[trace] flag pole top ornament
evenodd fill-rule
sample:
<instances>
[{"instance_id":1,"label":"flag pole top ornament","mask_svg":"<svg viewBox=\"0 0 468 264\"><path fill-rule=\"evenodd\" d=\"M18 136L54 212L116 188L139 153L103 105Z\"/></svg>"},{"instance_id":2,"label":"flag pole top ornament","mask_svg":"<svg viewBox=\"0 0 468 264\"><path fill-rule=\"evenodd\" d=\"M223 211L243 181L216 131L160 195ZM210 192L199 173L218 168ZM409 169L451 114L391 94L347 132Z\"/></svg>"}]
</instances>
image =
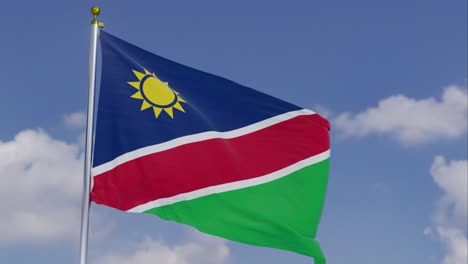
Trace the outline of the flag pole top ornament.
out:
<instances>
[{"instance_id":1,"label":"flag pole top ornament","mask_svg":"<svg viewBox=\"0 0 468 264\"><path fill-rule=\"evenodd\" d=\"M104 23L97 20L97 16L99 15L101 11L99 7L95 6L93 6L90 11L93 16L93 21L92 19L91 24L97 24L99 28L103 28L104 27Z\"/></svg>"}]
</instances>

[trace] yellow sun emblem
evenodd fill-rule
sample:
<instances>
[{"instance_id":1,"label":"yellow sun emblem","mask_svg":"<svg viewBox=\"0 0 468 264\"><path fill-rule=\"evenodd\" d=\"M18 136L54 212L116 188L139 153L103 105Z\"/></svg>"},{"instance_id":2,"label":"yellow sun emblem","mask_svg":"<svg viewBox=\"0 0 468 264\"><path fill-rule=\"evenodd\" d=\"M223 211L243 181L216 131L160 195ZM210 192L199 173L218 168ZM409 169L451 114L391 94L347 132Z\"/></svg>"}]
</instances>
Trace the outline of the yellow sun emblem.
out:
<instances>
[{"instance_id":1,"label":"yellow sun emblem","mask_svg":"<svg viewBox=\"0 0 468 264\"><path fill-rule=\"evenodd\" d=\"M131 82L127 83L138 90L138 91L130 97L142 100L141 111L152 107L157 120L163 110L172 118L174 118L173 108L185 113L183 106L182 108L181 102L186 103L185 101L177 92L170 88L168 82L161 81L155 74L144 69L144 73L132 70L139 81Z\"/></svg>"}]
</instances>

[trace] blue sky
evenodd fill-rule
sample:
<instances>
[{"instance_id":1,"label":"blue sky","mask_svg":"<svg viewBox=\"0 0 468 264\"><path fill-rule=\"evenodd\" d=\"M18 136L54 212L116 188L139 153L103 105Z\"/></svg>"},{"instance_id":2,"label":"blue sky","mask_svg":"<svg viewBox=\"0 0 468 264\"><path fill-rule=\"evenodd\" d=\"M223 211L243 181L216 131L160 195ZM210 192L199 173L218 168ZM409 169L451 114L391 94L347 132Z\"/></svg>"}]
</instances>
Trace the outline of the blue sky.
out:
<instances>
[{"instance_id":1,"label":"blue sky","mask_svg":"<svg viewBox=\"0 0 468 264\"><path fill-rule=\"evenodd\" d=\"M8 1L1 6L0 27L3 36L0 42L0 75L2 95L0 99L0 178L4 184L0 185L1 210L0 223L0 263L77 263L82 159L82 113L86 108L90 7L98 4L102 9L101 19L107 31L154 53L198 69L219 75L299 105L326 114L332 123L332 166L326 204L318 236L330 263L435 263L452 264L466 263L466 250L458 249L466 245L467 111L467 2L462 0L444 1L369 1L231 1L59 1ZM146 264L145 257L169 264L234 263L304 264L313 262L310 258L287 252L244 245L201 236L191 229L146 215L129 214L93 205L90 247L91 263L129 263Z\"/></svg>"}]
</instances>

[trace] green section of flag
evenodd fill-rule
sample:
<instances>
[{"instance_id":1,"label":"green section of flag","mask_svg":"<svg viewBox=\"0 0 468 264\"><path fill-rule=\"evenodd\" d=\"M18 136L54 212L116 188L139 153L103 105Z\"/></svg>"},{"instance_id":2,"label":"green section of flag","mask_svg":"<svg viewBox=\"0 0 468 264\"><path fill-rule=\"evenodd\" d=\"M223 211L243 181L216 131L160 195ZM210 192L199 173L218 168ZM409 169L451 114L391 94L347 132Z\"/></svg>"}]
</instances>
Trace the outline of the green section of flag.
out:
<instances>
[{"instance_id":1,"label":"green section of flag","mask_svg":"<svg viewBox=\"0 0 468 264\"><path fill-rule=\"evenodd\" d=\"M171 220L192 226L203 232L231 240L254 245L270 247L292 251L297 253L314 257L316 264L325 264L325 258L319 245L315 238L323 207L328 179L329 159L312 165L311 165L274 181L259 185L222 193L214 194L188 201L181 202L148 210L146 213L153 214L167 220Z\"/></svg>"}]
</instances>

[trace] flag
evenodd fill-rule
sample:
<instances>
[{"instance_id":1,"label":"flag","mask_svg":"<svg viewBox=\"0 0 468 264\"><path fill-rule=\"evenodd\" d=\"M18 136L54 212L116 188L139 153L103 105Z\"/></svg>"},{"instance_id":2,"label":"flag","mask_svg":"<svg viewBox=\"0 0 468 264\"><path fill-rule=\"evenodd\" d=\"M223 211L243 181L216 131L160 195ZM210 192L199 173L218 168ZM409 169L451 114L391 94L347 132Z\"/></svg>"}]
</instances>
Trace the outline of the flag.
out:
<instances>
[{"instance_id":1,"label":"flag","mask_svg":"<svg viewBox=\"0 0 468 264\"><path fill-rule=\"evenodd\" d=\"M129 212L152 214L164 219L186 224L206 233L243 243L286 250L314 257L316 263L326 263L323 253L315 238L325 198L329 167L329 122L318 114L223 78L188 67L155 55L101 30L100 37L102 60L101 83L98 96L92 175L93 179L91 198L93 202Z\"/></svg>"}]
</instances>

